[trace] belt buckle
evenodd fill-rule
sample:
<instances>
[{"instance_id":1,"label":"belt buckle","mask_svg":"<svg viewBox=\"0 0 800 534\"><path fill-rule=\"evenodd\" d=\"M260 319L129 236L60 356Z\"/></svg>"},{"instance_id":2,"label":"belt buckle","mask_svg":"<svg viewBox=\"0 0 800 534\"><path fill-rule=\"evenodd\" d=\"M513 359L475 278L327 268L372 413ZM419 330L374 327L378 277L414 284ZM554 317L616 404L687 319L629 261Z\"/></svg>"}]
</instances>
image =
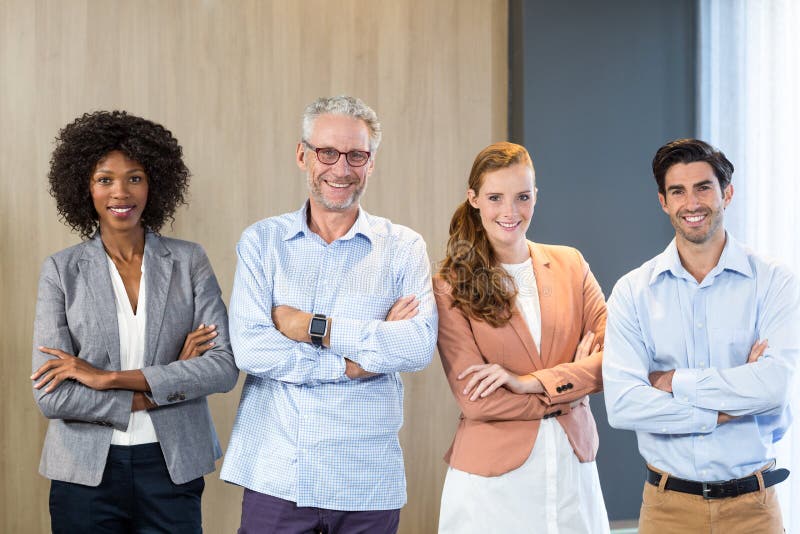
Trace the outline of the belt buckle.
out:
<instances>
[{"instance_id":1,"label":"belt buckle","mask_svg":"<svg viewBox=\"0 0 800 534\"><path fill-rule=\"evenodd\" d=\"M712 499L711 492L711 484L706 482L702 482L702 494L704 499Z\"/></svg>"}]
</instances>

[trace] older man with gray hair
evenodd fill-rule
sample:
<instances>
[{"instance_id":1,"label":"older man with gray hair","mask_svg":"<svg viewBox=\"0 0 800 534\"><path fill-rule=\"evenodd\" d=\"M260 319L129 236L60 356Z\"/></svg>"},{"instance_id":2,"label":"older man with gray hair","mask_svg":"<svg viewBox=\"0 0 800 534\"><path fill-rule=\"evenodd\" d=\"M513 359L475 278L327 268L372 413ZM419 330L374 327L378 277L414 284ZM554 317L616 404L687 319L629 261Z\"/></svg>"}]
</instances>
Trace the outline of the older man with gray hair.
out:
<instances>
[{"instance_id":1,"label":"older man with gray hair","mask_svg":"<svg viewBox=\"0 0 800 534\"><path fill-rule=\"evenodd\" d=\"M298 211L262 220L246 229L237 245L238 263L230 305L231 340L237 364L247 375L221 478L244 487L240 534L271 532L350 532L389 533L398 531L399 510L406 502L404 466L397 434L402 424L403 387L398 373L422 370L430 361L436 341L437 319L430 281L430 267L423 239L410 229L367 213L358 205L374 167L382 132L375 112L358 99L346 96L317 99L304 110L302 138L296 148L296 165L306 173L310 197Z\"/></svg>"}]
</instances>

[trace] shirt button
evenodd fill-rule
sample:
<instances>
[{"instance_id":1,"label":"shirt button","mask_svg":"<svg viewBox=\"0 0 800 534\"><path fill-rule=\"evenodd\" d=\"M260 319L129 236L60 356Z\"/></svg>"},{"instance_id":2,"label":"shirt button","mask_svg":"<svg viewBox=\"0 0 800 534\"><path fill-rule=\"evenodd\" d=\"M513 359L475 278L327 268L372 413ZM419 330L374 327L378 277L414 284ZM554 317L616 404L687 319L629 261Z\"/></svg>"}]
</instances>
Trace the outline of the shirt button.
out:
<instances>
[{"instance_id":1,"label":"shirt button","mask_svg":"<svg viewBox=\"0 0 800 534\"><path fill-rule=\"evenodd\" d=\"M701 430L706 430L706 425L702 425L701 428Z\"/></svg>"},{"instance_id":2,"label":"shirt button","mask_svg":"<svg viewBox=\"0 0 800 534\"><path fill-rule=\"evenodd\" d=\"M703 326L704 326L702 322L699 322L696 324L697 328L703 328Z\"/></svg>"},{"instance_id":3,"label":"shirt button","mask_svg":"<svg viewBox=\"0 0 800 534\"><path fill-rule=\"evenodd\" d=\"M700 368L705 368L705 363L701 362L699 365Z\"/></svg>"}]
</instances>

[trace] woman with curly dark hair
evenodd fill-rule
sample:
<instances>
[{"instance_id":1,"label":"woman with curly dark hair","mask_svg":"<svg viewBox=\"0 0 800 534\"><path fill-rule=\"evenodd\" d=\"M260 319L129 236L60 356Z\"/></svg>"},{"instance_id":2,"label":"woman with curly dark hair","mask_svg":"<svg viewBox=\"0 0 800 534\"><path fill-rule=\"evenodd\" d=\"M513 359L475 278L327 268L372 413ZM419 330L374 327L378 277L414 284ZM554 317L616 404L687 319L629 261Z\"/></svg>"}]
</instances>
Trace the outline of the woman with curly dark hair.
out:
<instances>
[{"instance_id":1,"label":"woman with curly dark hair","mask_svg":"<svg viewBox=\"0 0 800 534\"><path fill-rule=\"evenodd\" d=\"M86 240L45 259L40 276L34 331L32 365L33 394L41 412L50 420L39 471L51 480L50 508L52 532L148 532L193 533L202 531L200 502L206 474L214 470L214 462L221 454L205 396L234 388L238 375L228 340L226 310L211 266L200 245L160 236L158 232L185 200L189 176L178 141L162 126L121 111L84 114L61 130L51 159L50 190L62 219Z\"/></svg>"},{"instance_id":2,"label":"woman with curly dark hair","mask_svg":"<svg viewBox=\"0 0 800 534\"><path fill-rule=\"evenodd\" d=\"M501 142L485 148L476 157L469 178L466 201L457 208L451 220L446 259L433 281L439 316L438 348L446 376L462 414L453 443L445 458L449 465L442 496L439 533L527 532L536 533L608 533L609 527L595 463L598 438L587 395L601 390L601 346L606 320L606 306L599 286L580 253L574 248L534 243L526 239L537 196L533 164L524 146Z\"/></svg>"}]
</instances>

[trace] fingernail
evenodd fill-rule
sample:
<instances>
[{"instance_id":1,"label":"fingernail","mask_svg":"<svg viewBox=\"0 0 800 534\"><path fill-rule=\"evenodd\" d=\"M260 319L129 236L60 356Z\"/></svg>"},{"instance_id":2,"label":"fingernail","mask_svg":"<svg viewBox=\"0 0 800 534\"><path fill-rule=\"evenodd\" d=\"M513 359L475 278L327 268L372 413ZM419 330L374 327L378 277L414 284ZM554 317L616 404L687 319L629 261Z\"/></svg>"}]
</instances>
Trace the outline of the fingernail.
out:
<instances>
[{"instance_id":1,"label":"fingernail","mask_svg":"<svg viewBox=\"0 0 800 534\"><path fill-rule=\"evenodd\" d=\"M210 325L209 324L209 328L214 329L216 328L216 325L214 324Z\"/></svg>"},{"instance_id":2,"label":"fingernail","mask_svg":"<svg viewBox=\"0 0 800 534\"><path fill-rule=\"evenodd\" d=\"M205 326L204 322L203 324L202 322L199 326L199 328L204 328Z\"/></svg>"}]
</instances>

